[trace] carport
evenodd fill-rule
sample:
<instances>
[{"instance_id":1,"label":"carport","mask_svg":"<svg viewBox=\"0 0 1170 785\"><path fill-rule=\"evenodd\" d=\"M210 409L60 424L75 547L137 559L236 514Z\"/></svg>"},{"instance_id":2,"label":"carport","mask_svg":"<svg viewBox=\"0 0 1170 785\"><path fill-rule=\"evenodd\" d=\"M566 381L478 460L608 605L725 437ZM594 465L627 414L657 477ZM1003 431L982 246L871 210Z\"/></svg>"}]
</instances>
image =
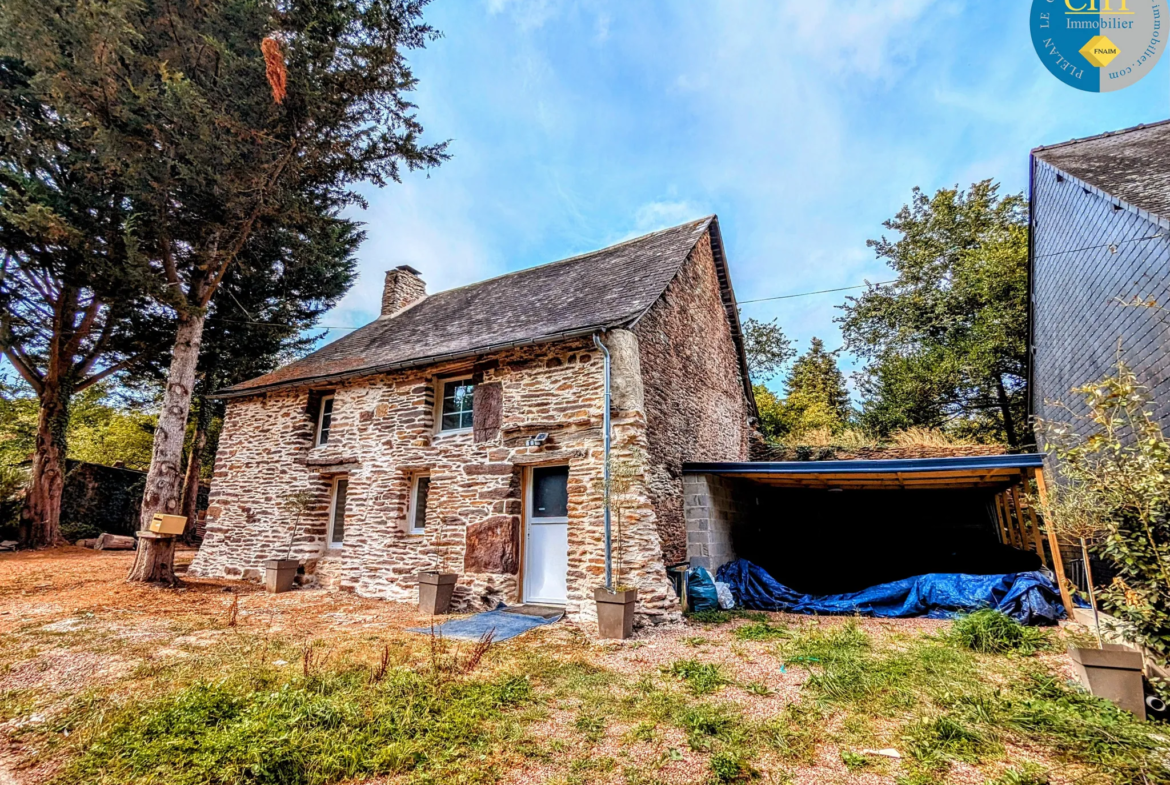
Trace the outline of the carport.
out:
<instances>
[{"instance_id":1,"label":"carport","mask_svg":"<svg viewBox=\"0 0 1170 785\"><path fill-rule=\"evenodd\" d=\"M685 464L683 468L689 562L714 572L721 564L745 557L768 571L778 582L808 594L836 594L925 573L993 574L1025 571L1045 566L1064 576L1060 551L1053 536L1042 533L1035 509L1028 503L1029 483L1035 481L1038 494L1044 494L1043 456L1034 454L942 458ZM1065 607L1073 607L1063 582L1059 581Z\"/></svg>"}]
</instances>

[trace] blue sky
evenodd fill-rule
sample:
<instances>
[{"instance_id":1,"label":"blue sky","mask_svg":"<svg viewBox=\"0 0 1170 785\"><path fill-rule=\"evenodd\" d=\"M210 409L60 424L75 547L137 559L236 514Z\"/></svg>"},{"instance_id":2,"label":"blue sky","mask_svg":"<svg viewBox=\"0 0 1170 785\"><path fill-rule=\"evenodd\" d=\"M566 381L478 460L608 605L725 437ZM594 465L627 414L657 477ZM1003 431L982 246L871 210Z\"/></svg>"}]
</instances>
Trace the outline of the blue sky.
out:
<instances>
[{"instance_id":1,"label":"blue sky","mask_svg":"<svg viewBox=\"0 0 1170 785\"><path fill-rule=\"evenodd\" d=\"M539 0L438 0L426 14L445 36L411 58L421 83L416 99L430 139L450 138L453 159L438 169L383 190L365 189L371 206L353 216L367 223L368 239L360 251L361 279L323 324L359 325L376 316L383 271L404 262L421 270L431 292L604 246L631 236L715 212L720 216L737 297L743 300L885 280L888 276L866 246L917 185L929 191L991 177L1013 192L1025 189L1030 148L1170 116L1170 64L1165 59L1142 83L1114 94L1088 94L1066 86L1044 70L1029 41L1027 0L908 0L771 2L555 2ZM834 320L842 293L742 306L742 316L779 320L802 350L814 334L834 349L842 341Z\"/></svg>"}]
</instances>

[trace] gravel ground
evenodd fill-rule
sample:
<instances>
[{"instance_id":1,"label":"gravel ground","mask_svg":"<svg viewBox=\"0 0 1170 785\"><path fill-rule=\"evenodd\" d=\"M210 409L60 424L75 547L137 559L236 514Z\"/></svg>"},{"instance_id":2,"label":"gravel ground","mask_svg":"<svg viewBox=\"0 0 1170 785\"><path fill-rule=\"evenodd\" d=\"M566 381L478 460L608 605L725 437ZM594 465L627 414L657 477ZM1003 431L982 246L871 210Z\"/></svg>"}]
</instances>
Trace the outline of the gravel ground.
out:
<instances>
[{"instance_id":1,"label":"gravel ground","mask_svg":"<svg viewBox=\"0 0 1170 785\"><path fill-rule=\"evenodd\" d=\"M0 691L29 690L66 699L84 689L103 686L129 695L134 669L157 658L186 659L211 657L242 634L321 642L326 646L372 656L385 644L416 659L427 656L429 643L402 628L430 623L411 606L319 590L299 590L276 596L266 595L258 585L224 580L188 579L180 589L168 590L123 582L133 554L68 548L0 555ZM729 683L708 699L732 705L745 720L767 722L798 700L809 672L802 666L785 665L776 654L777 641L737 640L735 629L750 622L739 620L721 625L681 624L639 631L632 641L592 642L573 623L563 621L502 644L484 666L489 672L511 654L527 652L568 661L584 659L630 683L648 675L670 687L669 665L684 659L717 664ZM578 713L572 701L549 699L544 715L526 728L527 735L555 752L508 771L506 783L568 782L627 783L627 771L649 773L654 782L687 784L709 781L709 755L691 750L683 732L666 724L655 729L652 740L633 739L630 724L609 720L597 741L588 741L576 726ZM849 772L841 758L842 747L830 739L818 747L814 761L803 766L780 760L763 751L754 763L764 782L892 784L903 770L900 761L870 756L875 762L861 771ZM44 722L44 714L0 724L0 785L29 785L47 780L53 767L22 768L29 754L10 737L16 722ZM945 629L950 622L922 619L892 620L860 619L857 623L876 642L897 647ZM1001 761L982 768L956 764L941 783L980 783L1013 763L1043 759L1042 751L1012 746ZM796 631L811 625L833 626L846 620L769 613L769 622ZM899 744L897 724L874 721L868 732L891 747ZM1055 672L1071 677L1071 668L1062 652L1047 652L1040 659ZM825 714L826 734L841 739L843 715ZM177 561L182 570L194 551L182 551ZM238 613L236 627L226 626L234 603ZM752 683L768 688L763 696L745 688Z\"/></svg>"}]
</instances>

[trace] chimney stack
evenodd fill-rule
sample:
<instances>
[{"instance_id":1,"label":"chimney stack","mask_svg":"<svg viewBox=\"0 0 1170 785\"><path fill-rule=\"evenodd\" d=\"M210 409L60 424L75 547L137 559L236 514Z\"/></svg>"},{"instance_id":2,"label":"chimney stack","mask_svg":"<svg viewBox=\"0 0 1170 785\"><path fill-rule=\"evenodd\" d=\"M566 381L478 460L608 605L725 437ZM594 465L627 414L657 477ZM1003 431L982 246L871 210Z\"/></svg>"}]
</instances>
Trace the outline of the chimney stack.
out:
<instances>
[{"instance_id":1,"label":"chimney stack","mask_svg":"<svg viewBox=\"0 0 1170 785\"><path fill-rule=\"evenodd\" d=\"M381 317L388 317L426 297L426 291L425 282L421 279L419 271L407 265L401 265L386 273L381 311Z\"/></svg>"}]
</instances>

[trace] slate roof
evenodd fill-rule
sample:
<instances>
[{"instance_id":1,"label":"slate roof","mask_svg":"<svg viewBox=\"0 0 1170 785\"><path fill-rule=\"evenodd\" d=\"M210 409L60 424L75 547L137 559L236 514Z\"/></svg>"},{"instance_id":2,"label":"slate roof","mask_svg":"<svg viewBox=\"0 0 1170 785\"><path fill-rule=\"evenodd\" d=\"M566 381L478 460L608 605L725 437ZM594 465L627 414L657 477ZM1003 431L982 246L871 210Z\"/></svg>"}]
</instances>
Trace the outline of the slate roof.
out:
<instances>
[{"instance_id":1,"label":"slate roof","mask_svg":"<svg viewBox=\"0 0 1170 785\"><path fill-rule=\"evenodd\" d=\"M1170 120L1034 149L1033 155L1064 172L1133 206L1170 221Z\"/></svg>"},{"instance_id":2,"label":"slate roof","mask_svg":"<svg viewBox=\"0 0 1170 785\"><path fill-rule=\"evenodd\" d=\"M740 351L742 375L746 378L742 341L716 217L709 217L650 234L603 249L434 294L391 317L379 319L274 372L219 391L216 397L237 397L301 383L323 382L472 356L513 346L540 343L632 324L657 301L701 237L710 229L716 262L732 332Z\"/></svg>"}]
</instances>

